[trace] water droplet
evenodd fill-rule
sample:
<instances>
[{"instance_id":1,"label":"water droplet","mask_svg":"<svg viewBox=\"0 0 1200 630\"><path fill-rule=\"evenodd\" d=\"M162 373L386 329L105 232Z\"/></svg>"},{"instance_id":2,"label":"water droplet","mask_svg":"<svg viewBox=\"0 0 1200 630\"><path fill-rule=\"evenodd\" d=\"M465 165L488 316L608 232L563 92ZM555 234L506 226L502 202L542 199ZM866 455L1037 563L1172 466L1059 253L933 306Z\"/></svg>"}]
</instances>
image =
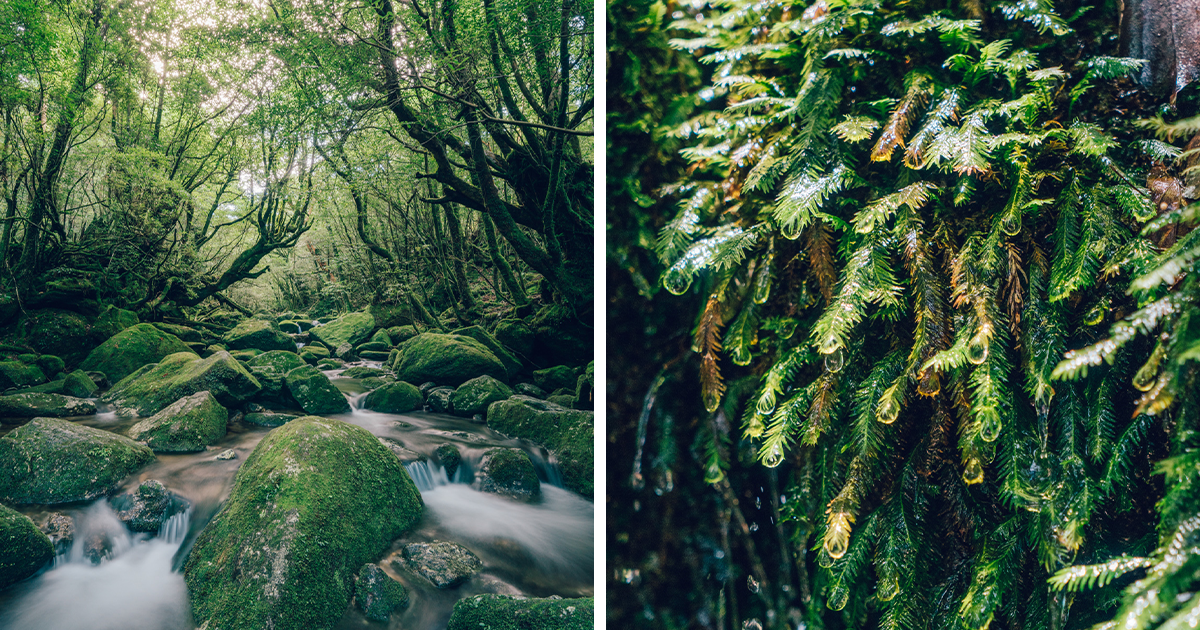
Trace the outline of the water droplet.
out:
<instances>
[{"instance_id":1,"label":"water droplet","mask_svg":"<svg viewBox=\"0 0 1200 630\"><path fill-rule=\"evenodd\" d=\"M631 477L631 485L633 489L639 491L643 489L645 484L644 476L639 472L635 472Z\"/></svg>"},{"instance_id":2,"label":"water droplet","mask_svg":"<svg viewBox=\"0 0 1200 630\"><path fill-rule=\"evenodd\" d=\"M721 398L720 393L715 390L704 391L703 398L704 405L707 411L714 413L720 404Z\"/></svg>"},{"instance_id":3,"label":"water droplet","mask_svg":"<svg viewBox=\"0 0 1200 630\"><path fill-rule=\"evenodd\" d=\"M760 586L759 584L752 575L747 575L747 586L750 592L755 593L760 593Z\"/></svg>"},{"instance_id":4,"label":"water droplet","mask_svg":"<svg viewBox=\"0 0 1200 630\"><path fill-rule=\"evenodd\" d=\"M758 531L759 527L756 522L753 522L749 527L749 531L754 532Z\"/></svg>"},{"instance_id":5,"label":"water droplet","mask_svg":"<svg viewBox=\"0 0 1200 630\"><path fill-rule=\"evenodd\" d=\"M771 288L771 270L772 254L768 254L768 256L764 259L762 268L755 278L755 283L753 297L754 304L763 304L769 299Z\"/></svg>"},{"instance_id":6,"label":"water droplet","mask_svg":"<svg viewBox=\"0 0 1200 630\"><path fill-rule=\"evenodd\" d=\"M893 385L885 391L875 410L875 416L878 421L884 424L892 424L897 418L901 409L900 395L898 391L898 387L899 383Z\"/></svg>"},{"instance_id":7,"label":"water droplet","mask_svg":"<svg viewBox=\"0 0 1200 630\"><path fill-rule=\"evenodd\" d=\"M967 462L964 469L963 478L964 482L968 485L978 484L982 482L984 478L984 471L981 461L976 457L971 457Z\"/></svg>"},{"instance_id":8,"label":"water droplet","mask_svg":"<svg viewBox=\"0 0 1200 630\"><path fill-rule=\"evenodd\" d=\"M756 495L755 499L755 503L756 509L761 509L761 497Z\"/></svg>"},{"instance_id":9,"label":"water droplet","mask_svg":"<svg viewBox=\"0 0 1200 630\"><path fill-rule=\"evenodd\" d=\"M745 434L747 438L756 438L761 437L765 429L765 426L760 416L753 415L746 429Z\"/></svg>"},{"instance_id":10,"label":"water droplet","mask_svg":"<svg viewBox=\"0 0 1200 630\"><path fill-rule=\"evenodd\" d=\"M938 373L932 369L927 369L921 374L918 386L918 393L923 396L930 397L937 395L940 390L940 379Z\"/></svg>"},{"instance_id":11,"label":"water droplet","mask_svg":"<svg viewBox=\"0 0 1200 630\"><path fill-rule=\"evenodd\" d=\"M1158 361L1152 356L1150 360L1138 370L1133 379L1132 383L1135 388L1143 392L1148 391L1153 388L1157 379L1158 369Z\"/></svg>"},{"instance_id":12,"label":"water droplet","mask_svg":"<svg viewBox=\"0 0 1200 630\"><path fill-rule=\"evenodd\" d=\"M842 587L836 589L831 593L826 605L832 610L838 611L843 609L848 602L848 588Z\"/></svg>"},{"instance_id":13,"label":"water droplet","mask_svg":"<svg viewBox=\"0 0 1200 630\"><path fill-rule=\"evenodd\" d=\"M824 365L827 372L834 373L840 372L844 365L844 351L839 348L831 353L825 355Z\"/></svg>"},{"instance_id":14,"label":"water droplet","mask_svg":"<svg viewBox=\"0 0 1200 630\"><path fill-rule=\"evenodd\" d=\"M786 223L779 228L782 235L785 238L789 240L795 240L800 235L800 228L797 222L790 223Z\"/></svg>"},{"instance_id":15,"label":"water droplet","mask_svg":"<svg viewBox=\"0 0 1200 630\"><path fill-rule=\"evenodd\" d=\"M758 619L752 618L744 621L742 626L742 630L762 630L762 624Z\"/></svg>"},{"instance_id":16,"label":"water droplet","mask_svg":"<svg viewBox=\"0 0 1200 630\"><path fill-rule=\"evenodd\" d=\"M880 601L885 602L892 600L899 592L898 578L893 575L881 578L877 586L877 596Z\"/></svg>"},{"instance_id":17,"label":"water droplet","mask_svg":"<svg viewBox=\"0 0 1200 630\"><path fill-rule=\"evenodd\" d=\"M666 290L675 295L681 295L689 289L691 284L691 279L690 275L680 269L673 267L667 271L662 280L662 284Z\"/></svg>"},{"instance_id":18,"label":"water droplet","mask_svg":"<svg viewBox=\"0 0 1200 630\"><path fill-rule=\"evenodd\" d=\"M823 546L824 551L833 559L841 558L847 551L851 533L850 516L847 512L838 512L831 515L829 519L829 527L825 534Z\"/></svg>"},{"instance_id":19,"label":"water droplet","mask_svg":"<svg viewBox=\"0 0 1200 630\"><path fill-rule=\"evenodd\" d=\"M998 437L1002 428L1002 422L998 410L993 407L985 407L979 410L978 415L981 423L980 434L981 438L987 442L994 442Z\"/></svg>"},{"instance_id":20,"label":"water droplet","mask_svg":"<svg viewBox=\"0 0 1200 630\"><path fill-rule=\"evenodd\" d=\"M775 410L776 400L774 389L768 386L763 392L758 401L756 407L757 412L762 415L769 415Z\"/></svg>"},{"instance_id":21,"label":"water droplet","mask_svg":"<svg viewBox=\"0 0 1200 630\"><path fill-rule=\"evenodd\" d=\"M779 466L784 460L784 454L781 446L777 442L771 448L762 458L763 465L769 468L774 468Z\"/></svg>"},{"instance_id":22,"label":"water droplet","mask_svg":"<svg viewBox=\"0 0 1200 630\"><path fill-rule=\"evenodd\" d=\"M1088 326L1095 326L1103 322L1105 315L1105 310L1101 304L1097 304L1086 313L1084 317L1084 324Z\"/></svg>"},{"instance_id":23,"label":"water droplet","mask_svg":"<svg viewBox=\"0 0 1200 630\"><path fill-rule=\"evenodd\" d=\"M817 560L820 567L828 569L834 565L834 559L822 548L818 553Z\"/></svg>"},{"instance_id":24,"label":"water droplet","mask_svg":"<svg viewBox=\"0 0 1200 630\"><path fill-rule=\"evenodd\" d=\"M1014 212L1003 217L1000 222L1000 228L1007 236L1015 236L1020 233L1022 226L1020 215Z\"/></svg>"},{"instance_id":25,"label":"water droplet","mask_svg":"<svg viewBox=\"0 0 1200 630\"><path fill-rule=\"evenodd\" d=\"M716 464L712 464L706 468L704 481L707 483L714 484L718 483L724 479L725 475L722 469Z\"/></svg>"},{"instance_id":26,"label":"water droplet","mask_svg":"<svg viewBox=\"0 0 1200 630\"><path fill-rule=\"evenodd\" d=\"M785 495L781 495L780 498L780 504L786 504L787 496Z\"/></svg>"},{"instance_id":27,"label":"water droplet","mask_svg":"<svg viewBox=\"0 0 1200 630\"><path fill-rule=\"evenodd\" d=\"M976 365L982 364L987 358L989 349L986 338L982 335L976 335L970 342L966 351L966 357L969 362Z\"/></svg>"}]
</instances>

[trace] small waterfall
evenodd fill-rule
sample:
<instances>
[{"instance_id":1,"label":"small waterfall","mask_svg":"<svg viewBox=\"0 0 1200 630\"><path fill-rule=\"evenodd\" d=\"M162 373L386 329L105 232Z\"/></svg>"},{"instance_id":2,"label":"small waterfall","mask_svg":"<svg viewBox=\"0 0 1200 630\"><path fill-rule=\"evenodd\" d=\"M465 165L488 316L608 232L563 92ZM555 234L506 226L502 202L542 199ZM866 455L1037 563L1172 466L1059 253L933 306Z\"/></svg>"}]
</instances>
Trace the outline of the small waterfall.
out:
<instances>
[{"instance_id":1,"label":"small waterfall","mask_svg":"<svg viewBox=\"0 0 1200 630\"><path fill-rule=\"evenodd\" d=\"M443 466L423 461L417 461L405 465L406 469L420 492L430 491L439 486L447 485L451 483Z\"/></svg>"},{"instance_id":2,"label":"small waterfall","mask_svg":"<svg viewBox=\"0 0 1200 630\"><path fill-rule=\"evenodd\" d=\"M303 333L303 330L300 324L298 323L296 323L297 328L297 332L298 334Z\"/></svg>"},{"instance_id":3,"label":"small waterfall","mask_svg":"<svg viewBox=\"0 0 1200 630\"><path fill-rule=\"evenodd\" d=\"M107 501L101 500L92 504L76 521L75 539L70 550L66 554L66 563L80 563L97 564L119 556L131 548L134 542L128 530Z\"/></svg>"},{"instance_id":4,"label":"small waterfall","mask_svg":"<svg viewBox=\"0 0 1200 630\"><path fill-rule=\"evenodd\" d=\"M192 509L189 505L184 511L177 513L169 518L160 528L157 537L164 542L171 545L178 545L182 543L188 532Z\"/></svg>"}]
</instances>

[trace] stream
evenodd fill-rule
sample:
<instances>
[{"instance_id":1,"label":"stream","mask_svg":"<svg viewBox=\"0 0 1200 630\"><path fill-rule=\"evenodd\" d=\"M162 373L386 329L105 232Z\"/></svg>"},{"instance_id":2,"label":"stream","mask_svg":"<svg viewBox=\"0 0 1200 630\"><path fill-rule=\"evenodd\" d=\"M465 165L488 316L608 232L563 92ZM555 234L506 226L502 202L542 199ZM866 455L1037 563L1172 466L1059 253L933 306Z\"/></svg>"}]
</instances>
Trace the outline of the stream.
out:
<instances>
[{"instance_id":1,"label":"stream","mask_svg":"<svg viewBox=\"0 0 1200 630\"><path fill-rule=\"evenodd\" d=\"M547 451L525 440L510 439L467 419L432 413L385 414L357 408L365 390L358 379L340 378L341 369L324 372L352 403L351 413L327 415L362 427L423 457L405 464L426 503L425 515L376 563L409 590L410 607L393 614L388 623L369 621L352 604L335 628L445 628L456 600L484 592L533 597L589 597L593 595L594 504L563 488L558 469ZM156 479L191 505L169 519L156 535L129 533L106 500L50 506L19 506L19 510L41 524L49 512L64 512L75 519L76 535L71 549L56 556L53 567L0 593L0 628L11 630L186 630L195 628L181 568L192 543L229 495L236 471L270 429L233 421L226 436L203 453L157 454L157 459L126 480L121 492L132 491L141 480ZM473 489L474 472L485 450L498 446L521 448L531 457L542 485L542 497L528 504ZM399 551L405 543L452 540L472 550L483 562L483 569L457 588L440 590L405 566ZM103 407L96 415L72 418L74 422L122 434L139 419L120 416ZM444 443L454 443L463 457L459 469L451 479L432 453ZM107 556L96 566L84 554L85 541L100 532L110 540ZM213 458L226 449L234 449L238 459L222 461ZM1 436L18 425L2 425ZM377 368L379 363L363 362L358 364Z\"/></svg>"}]
</instances>

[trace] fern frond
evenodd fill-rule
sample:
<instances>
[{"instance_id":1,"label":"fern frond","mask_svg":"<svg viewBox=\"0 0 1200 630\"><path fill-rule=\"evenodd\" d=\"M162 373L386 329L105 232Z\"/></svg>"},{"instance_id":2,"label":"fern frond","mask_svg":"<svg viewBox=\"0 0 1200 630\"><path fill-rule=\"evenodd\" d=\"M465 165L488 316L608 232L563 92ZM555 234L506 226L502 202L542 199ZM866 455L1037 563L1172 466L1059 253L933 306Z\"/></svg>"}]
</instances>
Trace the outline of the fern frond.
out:
<instances>
[{"instance_id":1,"label":"fern frond","mask_svg":"<svg viewBox=\"0 0 1200 630\"><path fill-rule=\"evenodd\" d=\"M1052 577L1048 581L1055 590L1074 592L1104 587L1115 579L1131 571L1141 568L1145 568L1154 565L1150 558L1121 556L1105 563L1092 565L1079 565L1065 568L1060 570Z\"/></svg>"},{"instance_id":2,"label":"fern frond","mask_svg":"<svg viewBox=\"0 0 1200 630\"><path fill-rule=\"evenodd\" d=\"M859 183L857 175L843 164L839 164L826 174L805 171L790 180L780 193L772 210L773 216L785 237L794 238L809 225L815 215L830 196Z\"/></svg>"},{"instance_id":3,"label":"fern frond","mask_svg":"<svg viewBox=\"0 0 1200 630\"><path fill-rule=\"evenodd\" d=\"M889 161L896 146L903 147L909 129L913 122L920 114L920 109L924 106L933 90L933 82L924 74L912 74L907 78L908 88L906 94L893 111L876 144L871 153L871 161Z\"/></svg>"}]
</instances>

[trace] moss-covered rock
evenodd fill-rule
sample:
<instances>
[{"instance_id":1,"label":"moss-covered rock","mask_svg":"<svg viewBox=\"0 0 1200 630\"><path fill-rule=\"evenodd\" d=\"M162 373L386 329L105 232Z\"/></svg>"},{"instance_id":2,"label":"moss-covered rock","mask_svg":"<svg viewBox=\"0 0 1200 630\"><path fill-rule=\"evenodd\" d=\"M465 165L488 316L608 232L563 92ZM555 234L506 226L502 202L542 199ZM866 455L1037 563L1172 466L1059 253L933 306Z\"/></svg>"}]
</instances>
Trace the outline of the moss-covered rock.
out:
<instances>
[{"instance_id":1,"label":"moss-covered rock","mask_svg":"<svg viewBox=\"0 0 1200 630\"><path fill-rule=\"evenodd\" d=\"M150 324L137 324L118 333L93 350L80 364L78 368L89 371L96 370L103 371L112 382L116 383L146 365L156 363L170 355L184 353L197 357L196 353L181 340L173 335L162 331Z\"/></svg>"},{"instance_id":2,"label":"moss-covered rock","mask_svg":"<svg viewBox=\"0 0 1200 630\"><path fill-rule=\"evenodd\" d=\"M384 344L388 347L392 346L394 343L390 335L386 329L381 328L372 335L370 339L370 343L380 343Z\"/></svg>"},{"instance_id":3,"label":"moss-covered rock","mask_svg":"<svg viewBox=\"0 0 1200 630\"><path fill-rule=\"evenodd\" d=\"M434 542L430 543L410 543L403 548L402 554L410 568L430 581L436 588L445 589L460 585L482 568L482 562L476 555L464 546L451 542Z\"/></svg>"},{"instance_id":4,"label":"moss-covered rock","mask_svg":"<svg viewBox=\"0 0 1200 630\"><path fill-rule=\"evenodd\" d=\"M476 475L476 481L481 491L507 496L523 500L529 500L540 495L540 484L531 460L525 452L518 449L504 448L494 448L485 452Z\"/></svg>"},{"instance_id":5,"label":"moss-covered rock","mask_svg":"<svg viewBox=\"0 0 1200 630\"><path fill-rule=\"evenodd\" d=\"M590 598L568 599L553 599L517 598L505 595L483 594L462 599L456 602L446 630L479 630L483 628L490 630L591 630L594 626L594 600Z\"/></svg>"},{"instance_id":6,"label":"moss-covered rock","mask_svg":"<svg viewBox=\"0 0 1200 630\"><path fill-rule=\"evenodd\" d=\"M373 317L375 321L375 325L382 328L389 328L411 324L413 320L412 311L410 305L406 304L372 304L367 310Z\"/></svg>"},{"instance_id":7,"label":"moss-covered rock","mask_svg":"<svg viewBox=\"0 0 1200 630\"><path fill-rule=\"evenodd\" d=\"M370 410L388 413L402 413L422 409L424 402L423 398L416 386L403 381L397 381L380 387L370 392L363 401L363 407Z\"/></svg>"},{"instance_id":8,"label":"moss-covered rock","mask_svg":"<svg viewBox=\"0 0 1200 630\"><path fill-rule=\"evenodd\" d=\"M533 398L546 399L549 394L545 390L530 383L519 383L513 387L514 392L517 394L533 397Z\"/></svg>"},{"instance_id":9,"label":"moss-covered rock","mask_svg":"<svg viewBox=\"0 0 1200 630\"><path fill-rule=\"evenodd\" d=\"M29 387L46 382L46 376L41 369L33 365L28 365L20 361L0 361L0 390Z\"/></svg>"},{"instance_id":10,"label":"moss-covered rock","mask_svg":"<svg viewBox=\"0 0 1200 630\"><path fill-rule=\"evenodd\" d=\"M535 338L534 331L523 320L515 319L500 321L494 331L494 336L499 342L519 356L530 357L533 353Z\"/></svg>"},{"instance_id":11,"label":"moss-covered rock","mask_svg":"<svg viewBox=\"0 0 1200 630\"><path fill-rule=\"evenodd\" d=\"M534 383L539 387L547 391L552 391L564 388L574 389L577 381L576 371L574 369L563 365L553 367L534 371L533 376Z\"/></svg>"},{"instance_id":12,"label":"moss-covered rock","mask_svg":"<svg viewBox=\"0 0 1200 630\"><path fill-rule=\"evenodd\" d=\"M62 392L67 395L78 398L92 398L97 396L99 389L94 380L81 370L76 370L67 376L63 383Z\"/></svg>"},{"instance_id":13,"label":"moss-covered rock","mask_svg":"<svg viewBox=\"0 0 1200 630\"><path fill-rule=\"evenodd\" d=\"M0 589L31 576L38 572L41 568L53 560L55 549L52 541L29 518L7 507L0 505Z\"/></svg>"},{"instance_id":14,"label":"moss-covered rock","mask_svg":"<svg viewBox=\"0 0 1200 630\"><path fill-rule=\"evenodd\" d=\"M287 334L299 334L311 330L313 327L311 320L297 319L293 318L279 321L277 327L283 332Z\"/></svg>"},{"instance_id":15,"label":"moss-covered rock","mask_svg":"<svg viewBox=\"0 0 1200 630\"><path fill-rule=\"evenodd\" d=\"M274 427L281 426L301 416L290 414L275 412L253 412L247 414L243 417L243 421L247 423L261 426Z\"/></svg>"},{"instance_id":16,"label":"moss-covered rock","mask_svg":"<svg viewBox=\"0 0 1200 630\"><path fill-rule=\"evenodd\" d=\"M349 368L342 372L341 376L347 378L356 378L379 377L389 374L388 372L381 369L362 366L358 366Z\"/></svg>"},{"instance_id":17,"label":"moss-covered rock","mask_svg":"<svg viewBox=\"0 0 1200 630\"><path fill-rule=\"evenodd\" d=\"M141 482L134 492L118 495L110 500L120 519L132 532L157 533L170 515L173 500L171 494L161 482L156 480L147 480Z\"/></svg>"},{"instance_id":18,"label":"moss-covered rock","mask_svg":"<svg viewBox=\"0 0 1200 630\"><path fill-rule=\"evenodd\" d=\"M87 356L94 346L93 327L88 319L76 312L54 309L27 311L18 324L18 330L28 345L40 353L54 355L60 357L69 365L76 365Z\"/></svg>"},{"instance_id":19,"label":"moss-covered rock","mask_svg":"<svg viewBox=\"0 0 1200 630\"><path fill-rule=\"evenodd\" d=\"M84 399L50 393L24 393L0 396L0 417L21 418L52 417L56 418L89 415L96 414L96 406L92 401Z\"/></svg>"},{"instance_id":20,"label":"moss-covered rock","mask_svg":"<svg viewBox=\"0 0 1200 630\"><path fill-rule=\"evenodd\" d=\"M575 394L575 408L580 409L592 409L594 404L593 398L594 382L594 362L589 362L584 372L579 375L576 385Z\"/></svg>"},{"instance_id":21,"label":"moss-covered rock","mask_svg":"<svg viewBox=\"0 0 1200 630\"><path fill-rule=\"evenodd\" d=\"M229 350L241 350L254 349L262 351L283 350L291 351L295 349L295 342L287 335L282 332L271 322L258 319L246 319L222 336L222 341Z\"/></svg>"},{"instance_id":22,"label":"moss-covered rock","mask_svg":"<svg viewBox=\"0 0 1200 630\"><path fill-rule=\"evenodd\" d=\"M357 577L355 589L355 603L368 619L379 621L386 621L392 612L406 608L409 602L407 590L400 583L389 576L376 564L368 563L362 567Z\"/></svg>"},{"instance_id":23,"label":"moss-covered rock","mask_svg":"<svg viewBox=\"0 0 1200 630\"><path fill-rule=\"evenodd\" d=\"M207 391L202 391L178 400L152 416L133 425L127 433L131 439L145 443L149 448L160 453L201 451L225 436L229 412Z\"/></svg>"},{"instance_id":24,"label":"moss-covered rock","mask_svg":"<svg viewBox=\"0 0 1200 630\"><path fill-rule=\"evenodd\" d=\"M0 476L0 499L16 504L33 503L54 504L91 499L107 494L118 486L124 477L153 460L154 456L150 449L123 436L54 418L38 418L0 438L0 469L12 474Z\"/></svg>"},{"instance_id":25,"label":"moss-covered rock","mask_svg":"<svg viewBox=\"0 0 1200 630\"><path fill-rule=\"evenodd\" d=\"M110 305L103 310L98 317L93 327L93 338L98 343L102 343L113 336L124 330L140 323L139 317L135 312L122 309Z\"/></svg>"},{"instance_id":26,"label":"moss-covered rock","mask_svg":"<svg viewBox=\"0 0 1200 630\"><path fill-rule=\"evenodd\" d=\"M155 322L153 325L161 330L177 337L185 342L194 343L203 342L203 337L199 331L187 326L159 322Z\"/></svg>"},{"instance_id":27,"label":"moss-covered rock","mask_svg":"<svg viewBox=\"0 0 1200 630\"><path fill-rule=\"evenodd\" d=\"M487 424L490 428L510 436L524 438L538 443L553 451L562 469L565 487L591 499L594 491L593 473L594 467L594 455L593 436L594 413L590 411L573 410L527 396L516 395L506 400L493 403L488 409Z\"/></svg>"},{"instance_id":28,"label":"moss-covered rock","mask_svg":"<svg viewBox=\"0 0 1200 630\"><path fill-rule=\"evenodd\" d=\"M64 391L65 377L64 379L52 381L35 386L7 391L6 395L33 393L43 393L69 395Z\"/></svg>"},{"instance_id":29,"label":"moss-covered rock","mask_svg":"<svg viewBox=\"0 0 1200 630\"><path fill-rule=\"evenodd\" d=\"M262 350L254 349L244 349L242 350L235 350L229 351L230 355L236 360L245 363L264 353Z\"/></svg>"},{"instance_id":30,"label":"moss-covered rock","mask_svg":"<svg viewBox=\"0 0 1200 630\"><path fill-rule=\"evenodd\" d=\"M41 355L34 360L37 365L47 377L51 377L65 371L65 362L59 357L52 355Z\"/></svg>"},{"instance_id":31,"label":"moss-covered rock","mask_svg":"<svg viewBox=\"0 0 1200 630\"><path fill-rule=\"evenodd\" d=\"M426 403L432 412L439 413L451 413L453 409L451 402L451 397L455 390L448 387L437 387L430 390L426 397Z\"/></svg>"},{"instance_id":32,"label":"moss-covered rock","mask_svg":"<svg viewBox=\"0 0 1200 630\"><path fill-rule=\"evenodd\" d=\"M293 397L308 414L344 413L350 411L349 403L343 395L322 372L314 367L306 365L289 371L285 378L287 388Z\"/></svg>"},{"instance_id":33,"label":"moss-covered rock","mask_svg":"<svg viewBox=\"0 0 1200 630\"><path fill-rule=\"evenodd\" d=\"M359 345L355 348L359 353L368 352L378 352L384 354L385 356L390 352L391 346L387 343L379 341L370 341Z\"/></svg>"},{"instance_id":34,"label":"moss-covered rock","mask_svg":"<svg viewBox=\"0 0 1200 630\"><path fill-rule=\"evenodd\" d=\"M511 352L505 348L495 337L479 326L471 326L455 330L452 334L470 337L489 349L504 365L511 379L515 377L522 369L521 361Z\"/></svg>"},{"instance_id":35,"label":"moss-covered rock","mask_svg":"<svg viewBox=\"0 0 1200 630\"><path fill-rule=\"evenodd\" d=\"M399 344L417 335L418 332L414 325L404 325L402 326L395 326L387 329L393 344Z\"/></svg>"},{"instance_id":36,"label":"moss-covered rock","mask_svg":"<svg viewBox=\"0 0 1200 630\"><path fill-rule=\"evenodd\" d=\"M573 395L565 394L553 394L546 398L547 401L565 408L574 408L575 398Z\"/></svg>"},{"instance_id":37,"label":"moss-covered rock","mask_svg":"<svg viewBox=\"0 0 1200 630\"><path fill-rule=\"evenodd\" d=\"M333 358L323 359L317 363L318 369L327 370L335 370L344 367L345 362L339 359Z\"/></svg>"},{"instance_id":38,"label":"moss-covered rock","mask_svg":"<svg viewBox=\"0 0 1200 630\"><path fill-rule=\"evenodd\" d=\"M454 414L464 417L469 417L479 414L485 414L489 405L494 402L506 399L513 395L512 390L505 384L489 376L485 375L470 380L459 386L450 397L450 402Z\"/></svg>"},{"instance_id":39,"label":"moss-covered rock","mask_svg":"<svg viewBox=\"0 0 1200 630\"><path fill-rule=\"evenodd\" d=\"M446 471L448 478L453 479L461 463L461 454L453 444L448 443L439 445L435 450L434 455Z\"/></svg>"},{"instance_id":40,"label":"moss-covered rock","mask_svg":"<svg viewBox=\"0 0 1200 630\"><path fill-rule=\"evenodd\" d=\"M346 314L327 324L313 328L310 332L311 336L331 348L337 348L343 344L357 345L368 339L375 328L375 319L370 313L360 312Z\"/></svg>"},{"instance_id":41,"label":"moss-covered rock","mask_svg":"<svg viewBox=\"0 0 1200 630\"><path fill-rule=\"evenodd\" d=\"M247 365L251 367L269 367L281 375L285 375L293 369L304 366L307 363L298 354L289 350L275 350L256 356L248 361Z\"/></svg>"},{"instance_id":42,"label":"moss-covered rock","mask_svg":"<svg viewBox=\"0 0 1200 630\"><path fill-rule=\"evenodd\" d=\"M308 364L313 365L325 360L329 360L331 357L330 351L325 347L318 345L307 345L299 349L298 356Z\"/></svg>"},{"instance_id":43,"label":"moss-covered rock","mask_svg":"<svg viewBox=\"0 0 1200 630\"><path fill-rule=\"evenodd\" d=\"M387 361L390 357L390 353L386 352L367 350L363 350L357 353L361 359L368 361L374 361L382 363Z\"/></svg>"},{"instance_id":44,"label":"moss-covered rock","mask_svg":"<svg viewBox=\"0 0 1200 630\"><path fill-rule=\"evenodd\" d=\"M293 421L267 434L239 469L229 498L221 511L199 535L184 568L196 623L206 628L228 630L309 630L332 627L342 616L350 602L357 568L379 557L395 539L419 520L423 509L422 498L400 462L366 430L343 422L310 416Z\"/></svg>"},{"instance_id":45,"label":"moss-covered rock","mask_svg":"<svg viewBox=\"0 0 1200 630\"><path fill-rule=\"evenodd\" d=\"M503 381L507 380L507 369L486 347L473 339L456 335L433 333L422 333L406 341L398 348L399 352L393 370L399 379L416 383L431 381L455 387L479 375L488 375Z\"/></svg>"},{"instance_id":46,"label":"moss-covered rock","mask_svg":"<svg viewBox=\"0 0 1200 630\"><path fill-rule=\"evenodd\" d=\"M118 382L101 399L113 403L123 410L134 410L143 417L157 413L181 398L203 391L208 391L225 407L235 407L260 391L261 385L246 368L227 352L222 351L203 359L190 352L172 354L156 364L142 368Z\"/></svg>"}]
</instances>

